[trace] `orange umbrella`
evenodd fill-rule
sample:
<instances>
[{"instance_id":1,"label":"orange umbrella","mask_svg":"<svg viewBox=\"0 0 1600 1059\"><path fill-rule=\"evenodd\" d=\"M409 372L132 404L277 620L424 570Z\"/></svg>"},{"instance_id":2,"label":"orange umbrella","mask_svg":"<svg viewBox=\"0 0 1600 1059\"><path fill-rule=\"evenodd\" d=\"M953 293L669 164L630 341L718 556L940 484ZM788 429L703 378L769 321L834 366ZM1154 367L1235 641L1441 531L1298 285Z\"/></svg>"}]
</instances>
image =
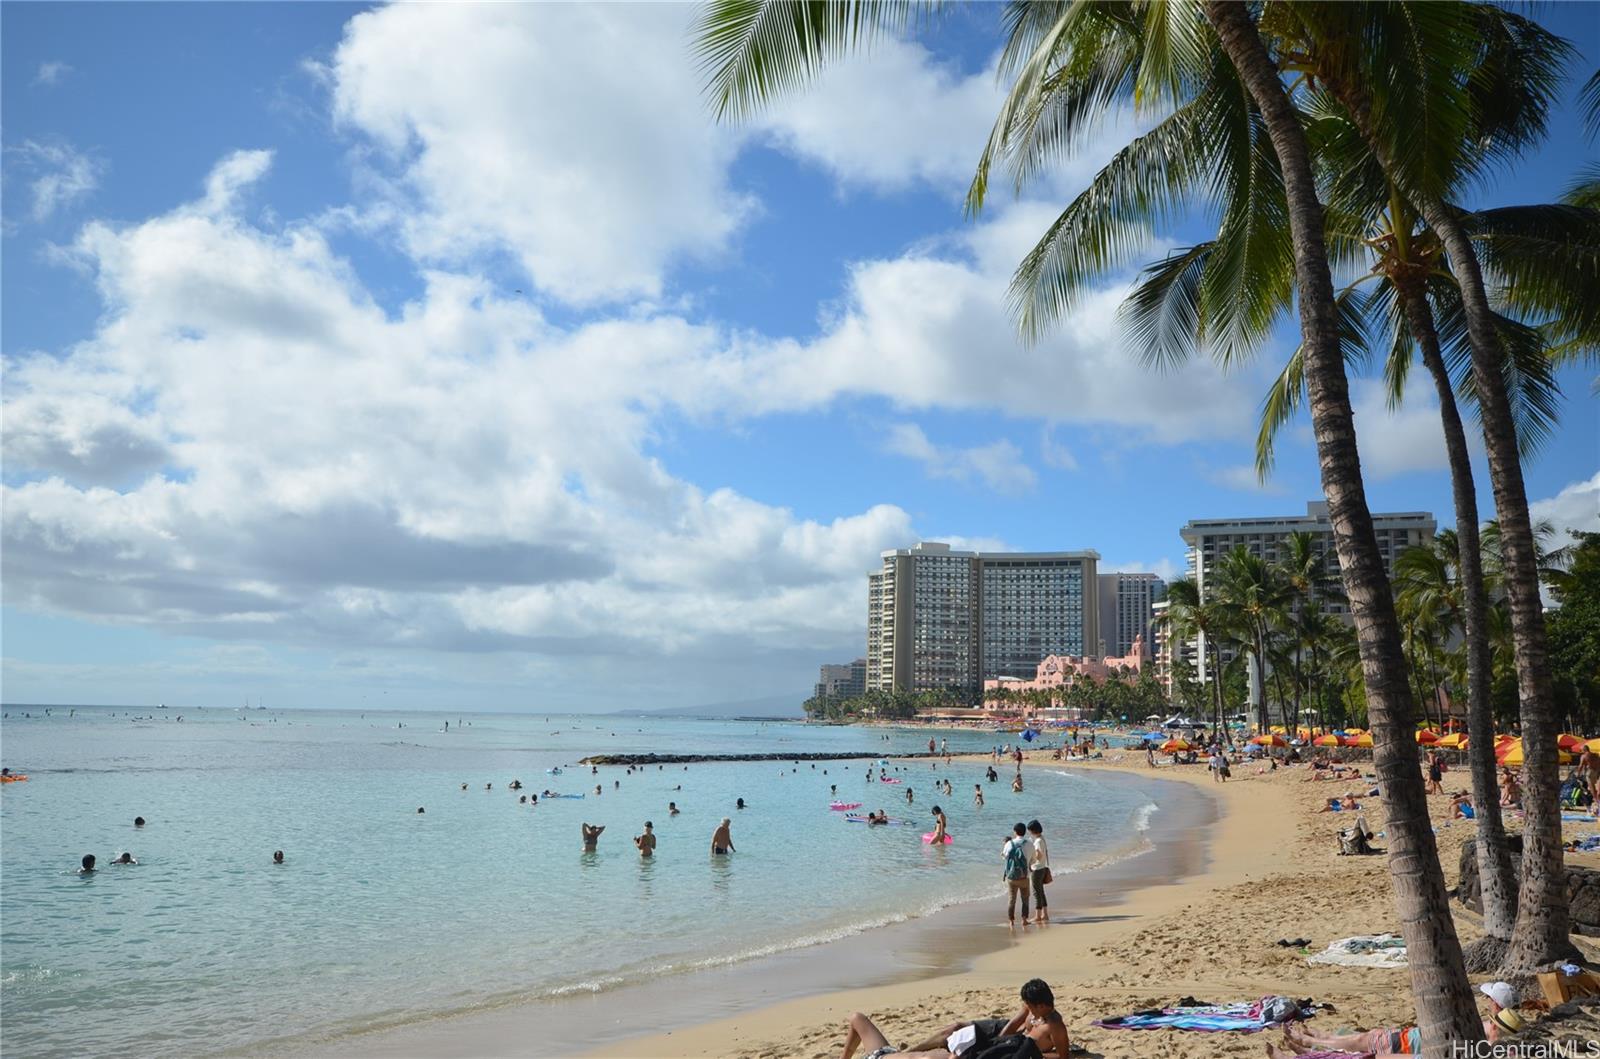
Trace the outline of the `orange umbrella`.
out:
<instances>
[{"instance_id":1,"label":"orange umbrella","mask_svg":"<svg viewBox=\"0 0 1600 1059\"><path fill-rule=\"evenodd\" d=\"M1558 737L1557 744L1559 749L1576 753L1581 752L1586 749L1587 743L1582 737L1570 734L1563 734Z\"/></svg>"},{"instance_id":2,"label":"orange umbrella","mask_svg":"<svg viewBox=\"0 0 1600 1059\"><path fill-rule=\"evenodd\" d=\"M1372 736L1368 733L1361 733L1361 734L1345 738L1345 746L1361 748L1371 748L1374 746Z\"/></svg>"},{"instance_id":3,"label":"orange umbrella","mask_svg":"<svg viewBox=\"0 0 1600 1059\"><path fill-rule=\"evenodd\" d=\"M1313 741L1313 745L1329 747L1337 747L1341 745L1340 737L1330 734L1317 736Z\"/></svg>"},{"instance_id":4,"label":"orange umbrella","mask_svg":"<svg viewBox=\"0 0 1600 1059\"><path fill-rule=\"evenodd\" d=\"M1253 744L1272 747L1286 747L1288 744L1287 740L1281 735L1276 732L1269 732L1269 733L1253 737L1248 741Z\"/></svg>"},{"instance_id":5,"label":"orange umbrella","mask_svg":"<svg viewBox=\"0 0 1600 1059\"><path fill-rule=\"evenodd\" d=\"M1183 738L1172 738L1163 743L1159 750L1163 753L1169 753L1184 752L1196 749L1196 747Z\"/></svg>"},{"instance_id":6,"label":"orange umbrella","mask_svg":"<svg viewBox=\"0 0 1600 1059\"><path fill-rule=\"evenodd\" d=\"M1418 730L1415 734L1415 738L1417 743L1425 745L1430 745L1439 742L1440 738L1439 734L1431 729L1426 728Z\"/></svg>"}]
</instances>

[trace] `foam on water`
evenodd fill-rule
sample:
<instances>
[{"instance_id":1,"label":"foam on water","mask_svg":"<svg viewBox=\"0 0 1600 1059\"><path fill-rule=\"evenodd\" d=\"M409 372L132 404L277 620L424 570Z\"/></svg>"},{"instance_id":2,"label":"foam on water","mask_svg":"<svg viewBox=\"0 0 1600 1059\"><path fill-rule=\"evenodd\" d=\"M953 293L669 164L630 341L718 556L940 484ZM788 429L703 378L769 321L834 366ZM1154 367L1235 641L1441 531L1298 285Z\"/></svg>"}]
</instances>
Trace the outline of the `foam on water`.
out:
<instances>
[{"instance_id":1,"label":"foam on water","mask_svg":"<svg viewBox=\"0 0 1600 1059\"><path fill-rule=\"evenodd\" d=\"M999 847L1014 820L1043 819L1059 873L1137 854L1155 806L1144 788L1031 766L1025 794L983 780L984 764L900 763L901 785L864 785L864 761L714 764L590 772L573 764L584 753L858 751L877 756L926 749L927 732L880 733L848 728L701 721L490 715L185 711L185 721L130 721L99 710L18 721L15 710L3 723L7 765L36 777L0 792L0 938L7 960L0 986L8 1052L48 1057L138 1046L174 1057L248 1047L303 1034L329 1035L537 999L607 991L667 974L688 974L847 938L998 892ZM853 827L827 808L834 783L841 798L914 818L942 803L956 843L929 848L913 829ZM733 818L736 856L709 857L710 831L724 814ZM640 862L628 839L650 818L661 841L655 862ZM516 798L552 785L588 791L588 799L521 805ZM949 732L951 751L985 751L1004 735ZM597 854L578 851L579 821L608 825ZM102 870L83 878L70 871L85 851L102 858ZM125 848L141 861L130 869L103 863ZM972 782L983 781L989 804L973 809ZM932 795L933 780L950 778L951 797Z\"/></svg>"}]
</instances>

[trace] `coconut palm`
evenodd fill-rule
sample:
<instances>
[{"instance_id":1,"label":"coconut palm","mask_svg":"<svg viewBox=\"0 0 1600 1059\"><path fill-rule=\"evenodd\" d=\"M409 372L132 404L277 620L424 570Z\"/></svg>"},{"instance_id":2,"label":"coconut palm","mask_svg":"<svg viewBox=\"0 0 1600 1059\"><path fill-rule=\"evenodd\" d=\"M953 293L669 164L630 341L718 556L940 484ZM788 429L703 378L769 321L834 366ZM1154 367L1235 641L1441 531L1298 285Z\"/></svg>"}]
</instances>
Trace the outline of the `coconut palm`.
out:
<instances>
[{"instance_id":1,"label":"coconut palm","mask_svg":"<svg viewBox=\"0 0 1600 1059\"><path fill-rule=\"evenodd\" d=\"M1048 161L1121 100L1172 111L1170 117L1122 152L1099 181L1052 226L1019 271L1018 316L1025 335L1036 335L1052 321L1047 310L1067 304L1085 280L1111 266L1144 238L1142 222L1163 217L1201 196L1223 200L1222 211L1263 254L1292 255L1312 427L1343 577L1363 655L1367 706L1384 742L1374 757L1390 803L1390 863L1408 943L1422 1032L1429 1041L1473 1040L1481 1035L1455 935L1409 732L1413 710L1399 629L1361 478L1323 222L1307 137L1277 69L1244 5L1227 0L1191 4L1077 3L1011 3L1003 10L1008 37L1001 68L1015 80L969 200L975 209L982 204L989 162L1004 155L1020 161L1017 174L1025 180L1029 163ZM776 0L716 0L702 21L699 36L718 113L739 114L803 79L825 62L907 16L907 4L829 3L792 4ZM1242 314L1220 330L1224 357L1270 327L1270 312ZM1233 273L1241 286L1256 288L1250 256ZM1268 214L1275 182L1283 186L1284 215ZM1273 290L1262 290L1262 303L1277 304Z\"/></svg>"},{"instance_id":2,"label":"coconut palm","mask_svg":"<svg viewBox=\"0 0 1600 1059\"><path fill-rule=\"evenodd\" d=\"M1447 201L1475 174L1483 152L1470 151L1459 132L1473 114L1494 113L1506 100L1474 97L1488 34L1509 29L1513 23L1484 19L1480 5L1398 2L1333 4L1277 3L1272 26L1281 54L1294 56L1294 67L1318 79L1338 99L1390 179L1439 236L1459 288L1497 513L1503 526L1507 600L1512 620L1527 767L1527 814L1518 919L1504 971L1525 971L1571 953L1558 808L1557 728L1531 526L1514 415L1503 374L1506 359L1491 304L1490 287L1465 225ZM1525 20L1512 31L1522 34L1523 82L1533 94L1542 82L1557 79L1570 49ZM1543 133L1542 113L1525 107L1497 129L1503 140L1531 143Z\"/></svg>"},{"instance_id":3,"label":"coconut palm","mask_svg":"<svg viewBox=\"0 0 1600 1059\"><path fill-rule=\"evenodd\" d=\"M1234 625L1244 631L1247 648L1252 659L1251 687L1257 698L1259 731L1266 731L1269 725L1265 688L1269 662L1269 651L1275 627L1284 624L1289 596L1288 586L1275 566L1241 545L1219 559L1214 573L1216 602Z\"/></svg>"},{"instance_id":4,"label":"coconut palm","mask_svg":"<svg viewBox=\"0 0 1600 1059\"><path fill-rule=\"evenodd\" d=\"M1223 726L1225 715L1221 669L1221 660L1224 646L1235 634L1224 608L1213 601L1205 599L1199 585L1193 578L1184 577L1167 585L1167 598L1170 603L1164 617L1170 638L1177 644L1198 639L1203 645L1208 672L1201 679L1211 685L1213 701L1212 715L1215 726Z\"/></svg>"}]
</instances>

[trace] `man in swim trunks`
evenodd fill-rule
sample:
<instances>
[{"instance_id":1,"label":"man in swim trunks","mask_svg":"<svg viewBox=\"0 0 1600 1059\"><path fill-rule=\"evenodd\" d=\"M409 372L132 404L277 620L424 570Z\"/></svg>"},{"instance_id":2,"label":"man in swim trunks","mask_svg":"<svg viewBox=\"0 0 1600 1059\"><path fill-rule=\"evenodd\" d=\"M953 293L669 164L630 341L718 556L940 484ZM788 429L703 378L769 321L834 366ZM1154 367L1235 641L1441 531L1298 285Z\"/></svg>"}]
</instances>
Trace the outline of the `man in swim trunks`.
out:
<instances>
[{"instance_id":1,"label":"man in swim trunks","mask_svg":"<svg viewBox=\"0 0 1600 1059\"><path fill-rule=\"evenodd\" d=\"M1070 1039L1062 1017L1055 1007L1053 995L1048 985L1040 979L1033 979L1021 986L1022 1009L1011 1020L991 1019L954 1023L943 1028L910 1050L902 1052L888 1043L887 1039L865 1014L857 1012L850 1016L842 1059L850 1059L857 1046L870 1048L863 1059L881 1059L889 1055L899 1055L903 1059L950 1059L986 1048L1001 1038L1015 1034L1023 1034L1031 1038L1043 1059L1065 1059L1070 1050ZM959 1047L962 1051L952 1052L951 1046Z\"/></svg>"},{"instance_id":2,"label":"man in swim trunks","mask_svg":"<svg viewBox=\"0 0 1600 1059\"><path fill-rule=\"evenodd\" d=\"M711 852L715 855L721 855L735 852L731 839L731 818L723 818L713 835L711 841Z\"/></svg>"},{"instance_id":3,"label":"man in swim trunks","mask_svg":"<svg viewBox=\"0 0 1600 1059\"><path fill-rule=\"evenodd\" d=\"M653 823L646 820L643 833L634 839L636 846L639 850L641 858L647 859L653 856L653 852L656 847L656 837L653 832Z\"/></svg>"},{"instance_id":4,"label":"man in swim trunks","mask_svg":"<svg viewBox=\"0 0 1600 1059\"><path fill-rule=\"evenodd\" d=\"M590 825L586 823L581 823L582 830L583 848L585 852L596 852L598 838L605 829L604 825Z\"/></svg>"}]
</instances>

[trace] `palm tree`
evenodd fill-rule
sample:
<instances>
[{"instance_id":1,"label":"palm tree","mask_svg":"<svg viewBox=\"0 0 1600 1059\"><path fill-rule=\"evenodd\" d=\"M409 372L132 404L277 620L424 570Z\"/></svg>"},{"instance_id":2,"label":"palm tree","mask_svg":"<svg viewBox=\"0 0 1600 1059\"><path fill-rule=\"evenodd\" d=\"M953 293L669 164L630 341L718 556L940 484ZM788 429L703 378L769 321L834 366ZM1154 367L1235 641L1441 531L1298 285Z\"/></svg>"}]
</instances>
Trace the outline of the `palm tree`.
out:
<instances>
[{"instance_id":1,"label":"palm tree","mask_svg":"<svg viewBox=\"0 0 1600 1059\"><path fill-rule=\"evenodd\" d=\"M1273 196L1259 194L1281 178L1296 282L1311 421L1341 569L1364 659L1367 706L1384 740L1374 757L1390 803L1390 863L1408 943L1422 1034L1442 1057L1446 1041L1481 1038L1448 904L1409 732L1415 706L1407 683L1400 633L1362 481L1319 200L1304 128L1246 6L1229 0L1207 0L1202 11L1189 4L1075 3L1009 3L1004 16L1009 34L1001 69L1017 76L969 201L981 207L990 159L1014 150L1025 164L1051 155L1120 100L1175 108L1169 120L1131 144L1113 164L1118 176L1091 189L1103 195L1069 215L1086 224L1084 233L1057 222L1019 270L1019 281L1030 273L1043 282L1018 286L1023 333L1035 336L1049 320L1038 308L1065 305L1083 282L1140 238L1138 221L1162 213L1208 186L1231 198L1223 212L1248 229L1256 244L1284 246L1282 220L1264 212ZM699 39L718 113L738 114L814 72L819 65L906 16L908 5L852 2L795 4L774 0L715 0L701 23ZM1238 319L1229 333L1247 337L1264 329L1260 316ZM1235 274L1246 285L1254 278L1241 267ZM1254 149L1263 134L1271 152Z\"/></svg>"},{"instance_id":2,"label":"palm tree","mask_svg":"<svg viewBox=\"0 0 1600 1059\"><path fill-rule=\"evenodd\" d=\"M1226 733L1221 664L1224 643L1232 636L1226 612L1216 603L1205 599L1195 579L1184 577L1167 585L1167 598L1170 603L1164 618L1168 628L1168 634L1177 644L1197 639L1203 642L1208 672L1201 678L1211 686L1213 703L1212 714L1214 723Z\"/></svg>"},{"instance_id":3,"label":"palm tree","mask_svg":"<svg viewBox=\"0 0 1600 1059\"><path fill-rule=\"evenodd\" d=\"M1265 733L1270 725L1265 691L1272 627L1283 623L1288 599L1287 587L1275 566L1250 552L1246 546L1240 545L1219 559L1215 573L1217 601L1238 627L1245 631L1252 661L1251 690L1257 697L1259 730Z\"/></svg>"},{"instance_id":4,"label":"palm tree","mask_svg":"<svg viewBox=\"0 0 1600 1059\"><path fill-rule=\"evenodd\" d=\"M1505 100L1473 98L1474 78L1485 54L1486 36L1514 26L1510 19L1485 17L1486 5L1398 2L1382 4L1280 4L1274 26L1299 68L1317 78L1339 100L1390 179L1439 236L1459 287L1496 509L1503 527L1507 598L1512 621L1527 768L1527 812L1518 918L1504 972L1524 972L1571 953L1558 804L1557 727L1531 525L1514 414L1504 377L1505 358L1481 264L1459 212L1446 205L1453 192L1474 175L1479 158L1468 152L1460 130L1469 116L1502 108ZM1523 20L1513 28L1527 39L1520 51L1526 88L1535 93L1541 79L1556 79L1571 47ZM1527 144L1543 134L1542 114L1524 109L1497 129L1503 138Z\"/></svg>"}]
</instances>

